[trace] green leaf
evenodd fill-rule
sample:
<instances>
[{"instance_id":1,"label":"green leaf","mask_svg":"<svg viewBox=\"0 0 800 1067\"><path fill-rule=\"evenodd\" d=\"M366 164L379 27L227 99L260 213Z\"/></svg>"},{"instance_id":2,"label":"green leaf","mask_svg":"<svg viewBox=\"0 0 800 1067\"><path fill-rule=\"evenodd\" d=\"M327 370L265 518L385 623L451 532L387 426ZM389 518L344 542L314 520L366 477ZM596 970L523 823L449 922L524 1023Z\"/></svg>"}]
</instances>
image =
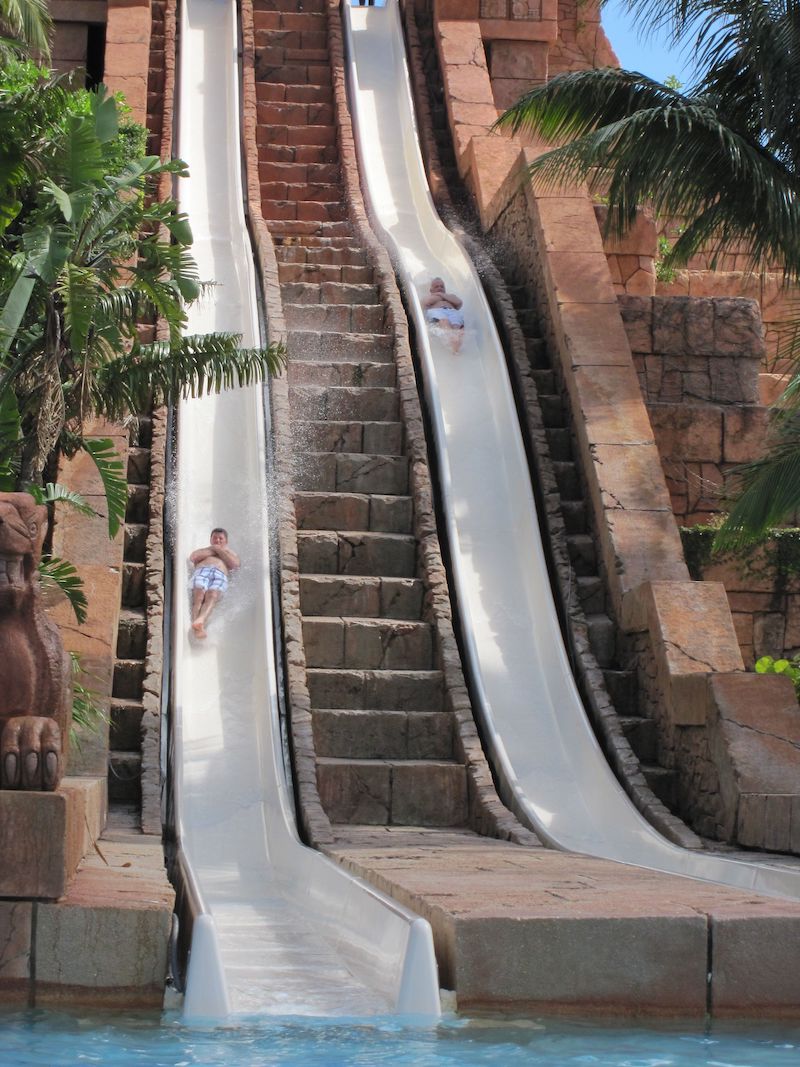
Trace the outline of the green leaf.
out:
<instances>
[{"instance_id":1,"label":"green leaf","mask_svg":"<svg viewBox=\"0 0 800 1067\"><path fill-rule=\"evenodd\" d=\"M50 193L53 198L56 202L66 222L72 221L73 211L72 203L68 194L62 190L51 178L46 178L43 183L43 188Z\"/></svg>"},{"instance_id":2,"label":"green leaf","mask_svg":"<svg viewBox=\"0 0 800 1067\"><path fill-rule=\"evenodd\" d=\"M763 656L756 661L754 667L756 672L760 674L772 673L774 666L774 659L770 656Z\"/></svg>"},{"instance_id":3,"label":"green leaf","mask_svg":"<svg viewBox=\"0 0 800 1067\"><path fill-rule=\"evenodd\" d=\"M82 495L58 483L48 482L44 487L34 484L27 486L26 490L39 504L64 503L68 505L79 513L89 517L96 517L99 513L91 507Z\"/></svg>"},{"instance_id":4,"label":"green leaf","mask_svg":"<svg viewBox=\"0 0 800 1067\"><path fill-rule=\"evenodd\" d=\"M102 481L107 503L109 537L114 538L123 523L127 507L127 482L123 465L110 438L90 438L80 440L80 447L92 457Z\"/></svg>"},{"instance_id":5,"label":"green leaf","mask_svg":"<svg viewBox=\"0 0 800 1067\"><path fill-rule=\"evenodd\" d=\"M83 582L73 564L58 557L50 556L40 562L38 570L43 586L52 585L58 588L67 598L79 623L83 623L87 615L88 602L84 590Z\"/></svg>"},{"instance_id":6,"label":"green leaf","mask_svg":"<svg viewBox=\"0 0 800 1067\"><path fill-rule=\"evenodd\" d=\"M779 659L774 661L773 668L774 673L781 674L787 672L790 668L790 664L788 660L784 659Z\"/></svg>"},{"instance_id":7,"label":"green leaf","mask_svg":"<svg viewBox=\"0 0 800 1067\"><path fill-rule=\"evenodd\" d=\"M35 279L24 274L20 274L13 285L0 314L0 357L5 356L9 351L25 314L35 286Z\"/></svg>"},{"instance_id":8,"label":"green leaf","mask_svg":"<svg viewBox=\"0 0 800 1067\"><path fill-rule=\"evenodd\" d=\"M114 139L119 131L119 125L117 105L113 95L108 94L106 86L101 84L95 91L90 94L90 102L95 124L95 134L99 143L106 143Z\"/></svg>"}]
</instances>

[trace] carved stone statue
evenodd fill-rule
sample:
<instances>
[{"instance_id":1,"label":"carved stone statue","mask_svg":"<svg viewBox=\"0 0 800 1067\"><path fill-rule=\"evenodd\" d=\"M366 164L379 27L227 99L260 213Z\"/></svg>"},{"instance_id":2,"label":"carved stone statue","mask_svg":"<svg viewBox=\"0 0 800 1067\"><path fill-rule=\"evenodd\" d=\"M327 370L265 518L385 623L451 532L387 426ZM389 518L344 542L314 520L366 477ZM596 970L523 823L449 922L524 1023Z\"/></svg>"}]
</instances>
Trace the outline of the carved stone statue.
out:
<instances>
[{"instance_id":1,"label":"carved stone statue","mask_svg":"<svg viewBox=\"0 0 800 1067\"><path fill-rule=\"evenodd\" d=\"M41 603L36 570L47 528L47 507L36 504L28 493L0 493L0 789L55 790L63 774L71 719L71 670L69 656L65 653L58 628L46 615Z\"/></svg>"}]
</instances>

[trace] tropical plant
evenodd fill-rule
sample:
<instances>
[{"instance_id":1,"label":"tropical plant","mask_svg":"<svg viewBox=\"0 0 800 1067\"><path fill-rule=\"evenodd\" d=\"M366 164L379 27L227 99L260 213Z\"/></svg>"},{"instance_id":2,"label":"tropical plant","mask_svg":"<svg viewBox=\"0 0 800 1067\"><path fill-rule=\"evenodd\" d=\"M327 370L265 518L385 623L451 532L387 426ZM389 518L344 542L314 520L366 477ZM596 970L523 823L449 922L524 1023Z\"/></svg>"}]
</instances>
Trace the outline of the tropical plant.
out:
<instances>
[{"instance_id":1,"label":"tropical plant","mask_svg":"<svg viewBox=\"0 0 800 1067\"><path fill-rule=\"evenodd\" d=\"M615 69L590 70L561 75L526 94L497 120L500 127L531 132L559 146L537 158L531 169L536 178L561 183L585 180L608 196L608 230L621 235L633 222L638 207L648 201L659 215L687 220L680 234L661 262L664 270L683 265L701 247L716 254L730 247L745 251L754 267L776 263L788 284L800 282L800 90L800 4L795 0L626 0L645 28L667 30L687 48L693 46L698 74L685 92L673 84L663 85L639 73ZM718 538L720 547L730 548L756 538L800 506L800 391L795 375L774 423L770 449L761 463L739 472L731 493L735 505Z\"/></svg>"},{"instance_id":2,"label":"tropical plant","mask_svg":"<svg viewBox=\"0 0 800 1067\"><path fill-rule=\"evenodd\" d=\"M800 656L795 655L792 659L780 658L776 659L767 655L756 661L754 667L756 673L765 674L781 674L789 677L795 688L796 695L800 698Z\"/></svg>"},{"instance_id":3,"label":"tropical plant","mask_svg":"<svg viewBox=\"0 0 800 1067\"><path fill-rule=\"evenodd\" d=\"M45 58L49 57L50 51L49 43L52 26L46 0L0 0L0 58L7 58L12 54L23 55L35 52Z\"/></svg>"},{"instance_id":4,"label":"tropical plant","mask_svg":"<svg viewBox=\"0 0 800 1067\"><path fill-rule=\"evenodd\" d=\"M146 195L163 172L186 176L184 163L145 156L120 161L118 107L102 88L86 94L50 127L51 140L30 137L31 124L23 125L28 141L18 151L20 177L7 179L6 192L18 207L7 226L0 255L0 419L7 431L0 441L0 476L23 485L40 482L45 467L53 468L59 454L85 450L95 462L106 490L110 534L114 534L123 518L127 499L123 467L109 439L94 439L86 432L90 420L99 417L115 420L149 405L228 386L246 384L281 368L283 348L240 349L238 336L227 334L183 336L187 307L203 290L190 251L192 239L188 221L173 202L159 203ZM137 325L156 315L167 325L167 340L142 344ZM19 93L5 100L0 92L0 126ZM51 112L63 103L64 89L46 85L41 92L57 94Z\"/></svg>"}]
</instances>

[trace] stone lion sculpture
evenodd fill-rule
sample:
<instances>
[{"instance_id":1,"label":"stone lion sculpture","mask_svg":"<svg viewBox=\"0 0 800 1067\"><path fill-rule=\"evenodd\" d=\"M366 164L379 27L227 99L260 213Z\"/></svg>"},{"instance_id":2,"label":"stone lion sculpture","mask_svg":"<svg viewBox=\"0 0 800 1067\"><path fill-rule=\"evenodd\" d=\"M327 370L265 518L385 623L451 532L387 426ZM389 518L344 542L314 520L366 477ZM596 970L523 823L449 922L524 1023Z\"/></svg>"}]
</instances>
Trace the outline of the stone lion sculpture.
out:
<instances>
[{"instance_id":1,"label":"stone lion sculpture","mask_svg":"<svg viewBox=\"0 0 800 1067\"><path fill-rule=\"evenodd\" d=\"M0 789L56 790L64 771L71 716L71 668L69 656L65 653L58 628L47 617L41 604L37 568L47 527L47 507L37 504L28 493L0 493Z\"/></svg>"}]
</instances>

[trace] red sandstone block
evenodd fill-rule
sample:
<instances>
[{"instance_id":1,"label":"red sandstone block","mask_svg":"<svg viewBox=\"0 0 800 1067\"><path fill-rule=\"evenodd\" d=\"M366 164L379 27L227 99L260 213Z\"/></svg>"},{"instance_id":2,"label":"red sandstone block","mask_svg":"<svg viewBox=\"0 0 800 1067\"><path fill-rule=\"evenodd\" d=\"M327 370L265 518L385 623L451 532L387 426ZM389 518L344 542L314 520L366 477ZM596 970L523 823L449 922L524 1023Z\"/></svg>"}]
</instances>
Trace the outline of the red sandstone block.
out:
<instances>
[{"instance_id":1,"label":"red sandstone block","mask_svg":"<svg viewBox=\"0 0 800 1067\"><path fill-rule=\"evenodd\" d=\"M296 210L297 204L288 201L262 200L262 209L265 219L270 220L274 219L283 220L293 220L297 218Z\"/></svg>"},{"instance_id":2,"label":"red sandstone block","mask_svg":"<svg viewBox=\"0 0 800 1067\"><path fill-rule=\"evenodd\" d=\"M327 32L315 29L313 30L304 30L301 35L301 43L300 47L305 51L311 53L315 52L322 57L326 56L328 47Z\"/></svg>"},{"instance_id":3,"label":"red sandstone block","mask_svg":"<svg viewBox=\"0 0 800 1067\"><path fill-rule=\"evenodd\" d=\"M331 81L331 76L330 67L326 64L322 65L312 64L307 67L308 75L308 82L317 85L328 85Z\"/></svg>"},{"instance_id":4,"label":"red sandstone block","mask_svg":"<svg viewBox=\"0 0 800 1067\"><path fill-rule=\"evenodd\" d=\"M281 24L281 13L277 11L261 11L257 12L253 11L254 25L256 33L280 29Z\"/></svg>"},{"instance_id":5,"label":"red sandstone block","mask_svg":"<svg viewBox=\"0 0 800 1067\"><path fill-rule=\"evenodd\" d=\"M286 131L286 143L291 145L312 146L326 146L335 144L335 129L325 126L305 126L301 127L289 127Z\"/></svg>"},{"instance_id":6,"label":"red sandstone block","mask_svg":"<svg viewBox=\"0 0 800 1067\"><path fill-rule=\"evenodd\" d=\"M286 48L286 58L290 61L303 61L311 64L324 66L322 67L329 75L329 56L326 48L308 49L301 47L299 41L296 46Z\"/></svg>"},{"instance_id":7,"label":"red sandstone block","mask_svg":"<svg viewBox=\"0 0 800 1067\"><path fill-rule=\"evenodd\" d=\"M256 73L258 80L267 79L287 85L304 84L307 80L307 70L305 66L296 64L286 65L281 60L277 64L263 63L257 63Z\"/></svg>"},{"instance_id":8,"label":"red sandstone block","mask_svg":"<svg viewBox=\"0 0 800 1067\"><path fill-rule=\"evenodd\" d=\"M287 194L288 185L284 182L262 182L260 187L261 191L262 200L285 200L292 199Z\"/></svg>"},{"instance_id":9,"label":"red sandstone block","mask_svg":"<svg viewBox=\"0 0 800 1067\"><path fill-rule=\"evenodd\" d=\"M332 89L328 86L302 85L286 85L286 100L301 103L330 103L332 99Z\"/></svg>"},{"instance_id":10,"label":"red sandstone block","mask_svg":"<svg viewBox=\"0 0 800 1067\"><path fill-rule=\"evenodd\" d=\"M301 183L306 181L308 169L306 165L290 163L262 162L259 165L259 176L262 183L281 181L288 183Z\"/></svg>"},{"instance_id":11,"label":"red sandstone block","mask_svg":"<svg viewBox=\"0 0 800 1067\"><path fill-rule=\"evenodd\" d=\"M284 101L286 92L286 86L284 85L272 82L258 82L256 85L256 94L258 102L267 101Z\"/></svg>"},{"instance_id":12,"label":"red sandstone block","mask_svg":"<svg viewBox=\"0 0 800 1067\"><path fill-rule=\"evenodd\" d=\"M281 28L288 30L307 31L312 29L325 34L326 20L324 15L306 12L291 12L285 11L281 13Z\"/></svg>"},{"instance_id":13,"label":"red sandstone block","mask_svg":"<svg viewBox=\"0 0 800 1067\"><path fill-rule=\"evenodd\" d=\"M344 208L342 204L335 204L312 201L301 201L296 204L298 220L327 222L332 221L340 221L344 216Z\"/></svg>"},{"instance_id":14,"label":"red sandstone block","mask_svg":"<svg viewBox=\"0 0 800 1067\"><path fill-rule=\"evenodd\" d=\"M297 162L303 162L315 164L335 161L337 157L337 150L335 144L333 143L327 145L299 145L294 148L295 156L294 157Z\"/></svg>"},{"instance_id":15,"label":"red sandstone block","mask_svg":"<svg viewBox=\"0 0 800 1067\"><path fill-rule=\"evenodd\" d=\"M257 129L257 141L258 145L283 146L287 144L287 128L284 126L271 126L258 124Z\"/></svg>"},{"instance_id":16,"label":"red sandstone block","mask_svg":"<svg viewBox=\"0 0 800 1067\"><path fill-rule=\"evenodd\" d=\"M283 64L285 59L284 49L273 45L270 45L256 49L256 71L258 72L265 67L276 67Z\"/></svg>"}]
</instances>

